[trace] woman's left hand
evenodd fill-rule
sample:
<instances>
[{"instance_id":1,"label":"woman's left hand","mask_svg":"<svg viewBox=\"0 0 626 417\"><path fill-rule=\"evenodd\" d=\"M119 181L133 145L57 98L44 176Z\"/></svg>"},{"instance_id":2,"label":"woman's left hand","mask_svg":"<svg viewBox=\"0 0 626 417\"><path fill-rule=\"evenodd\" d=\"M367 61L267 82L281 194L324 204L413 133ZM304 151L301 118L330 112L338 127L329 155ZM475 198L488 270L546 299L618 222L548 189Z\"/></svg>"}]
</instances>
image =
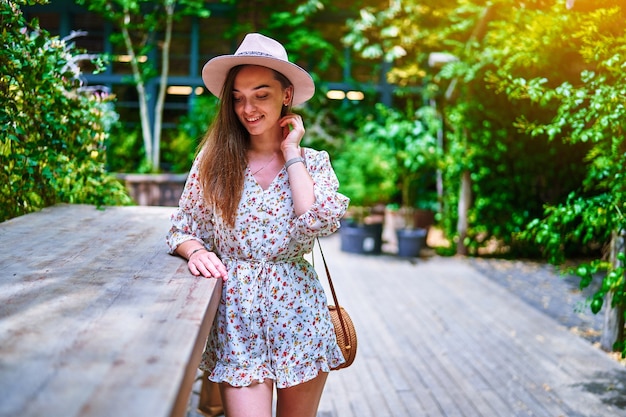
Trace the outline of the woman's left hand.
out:
<instances>
[{"instance_id":1,"label":"woman's left hand","mask_svg":"<svg viewBox=\"0 0 626 417\"><path fill-rule=\"evenodd\" d=\"M285 155L289 149L296 149L299 155L300 144L305 132L303 121L300 115L294 114L288 114L278 121L283 131L283 140L281 143L281 149Z\"/></svg>"}]
</instances>

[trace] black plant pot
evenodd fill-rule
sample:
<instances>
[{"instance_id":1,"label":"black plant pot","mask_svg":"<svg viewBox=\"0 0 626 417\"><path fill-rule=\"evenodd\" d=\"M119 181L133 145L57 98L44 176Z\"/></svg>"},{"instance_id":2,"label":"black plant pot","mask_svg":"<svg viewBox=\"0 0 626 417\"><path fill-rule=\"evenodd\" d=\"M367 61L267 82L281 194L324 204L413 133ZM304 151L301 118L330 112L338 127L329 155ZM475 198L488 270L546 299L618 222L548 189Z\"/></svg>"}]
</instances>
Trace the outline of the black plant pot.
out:
<instances>
[{"instance_id":1,"label":"black plant pot","mask_svg":"<svg viewBox=\"0 0 626 417\"><path fill-rule=\"evenodd\" d=\"M403 257L415 257L419 256L421 250L426 244L427 229L419 228L414 229L400 229L396 231L398 242L398 256Z\"/></svg>"},{"instance_id":2,"label":"black plant pot","mask_svg":"<svg viewBox=\"0 0 626 417\"><path fill-rule=\"evenodd\" d=\"M341 245L341 250L348 253L371 254L380 254L382 250L382 237L383 223L367 224L357 224L349 222L343 222L340 229Z\"/></svg>"}]
</instances>

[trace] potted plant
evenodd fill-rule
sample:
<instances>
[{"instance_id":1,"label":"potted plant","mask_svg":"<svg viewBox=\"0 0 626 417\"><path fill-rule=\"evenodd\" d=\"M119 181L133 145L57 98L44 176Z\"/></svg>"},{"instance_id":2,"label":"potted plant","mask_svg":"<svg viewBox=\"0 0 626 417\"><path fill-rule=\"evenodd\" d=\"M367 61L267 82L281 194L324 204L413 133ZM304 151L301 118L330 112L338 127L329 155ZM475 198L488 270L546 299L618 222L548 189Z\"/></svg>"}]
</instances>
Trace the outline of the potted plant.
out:
<instances>
[{"instance_id":1,"label":"potted plant","mask_svg":"<svg viewBox=\"0 0 626 417\"><path fill-rule=\"evenodd\" d=\"M368 254L380 254L382 250L382 238L384 214L384 206L396 192L396 178L395 159L391 150L385 143L374 142L357 131L357 139L347 139L333 161L333 165L340 183L339 191L351 199L350 207L340 227L341 249L346 252Z\"/></svg>"},{"instance_id":2,"label":"potted plant","mask_svg":"<svg viewBox=\"0 0 626 417\"><path fill-rule=\"evenodd\" d=\"M379 104L377 108L377 117L364 127L365 135L376 142L385 143L395 157L394 169L398 184L400 205L398 212L400 218L396 232L399 256L408 257L417 256L424 245L428 229L434 220L434 212L432 208L436 205L437 199L434 191L435 175L438 164L441 159L441 150L437 142L437 133L440 128L440 121L434 109L427 107L421 108L409 117L398 111ZM427 221L422 218L427 215Z\"/></svg>"}]
</instances>

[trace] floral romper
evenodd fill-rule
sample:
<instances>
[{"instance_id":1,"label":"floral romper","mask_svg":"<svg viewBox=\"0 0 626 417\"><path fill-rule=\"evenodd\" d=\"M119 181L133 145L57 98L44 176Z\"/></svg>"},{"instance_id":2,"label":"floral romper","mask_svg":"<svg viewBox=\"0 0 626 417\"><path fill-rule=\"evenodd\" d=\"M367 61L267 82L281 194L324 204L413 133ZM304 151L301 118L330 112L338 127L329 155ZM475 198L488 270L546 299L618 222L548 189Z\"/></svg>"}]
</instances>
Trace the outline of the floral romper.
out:
<instances>
[{"instance_id":1,"label":"floral romper","mask_svg":"<svg viewBox=\"0 0 626 417\"><path fill-rule=\"evenodd\" d=\"M338 229L340 219L347 209L348 199L336 191L339 185L326 152L306 148L304 154L307 168L314 182L315 204L300 217L295 216L287 172L283 167L266 191L259 186L250 171L246 169L243 192L234 229L226 226L223 220L204 204L196 160L190 172L177 210L172 216L172 226L166 239L171 253L183 242L192 239L198 240L220 257L228 272L228 277L223 286L221 301L207 343L200 368L210 372L210 379L215 382L225 382L234 386L247 386L256 381L261 382L266 378L274 379L278 388L288 387L314 379L320 370L326 372L344 361L336 340L328 312L325 294L312 265L302 256L312 250L316 236L329 235Z\"/></svg>"}]
</instances>

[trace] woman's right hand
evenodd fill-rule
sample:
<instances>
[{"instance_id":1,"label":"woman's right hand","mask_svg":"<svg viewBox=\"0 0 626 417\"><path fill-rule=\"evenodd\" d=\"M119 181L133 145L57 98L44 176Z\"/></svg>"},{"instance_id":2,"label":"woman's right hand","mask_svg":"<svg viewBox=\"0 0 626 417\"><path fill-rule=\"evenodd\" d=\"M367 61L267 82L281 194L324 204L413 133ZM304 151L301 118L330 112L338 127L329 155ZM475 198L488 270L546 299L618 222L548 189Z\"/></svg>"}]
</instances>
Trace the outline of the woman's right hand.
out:
<instances>
[{"instance_id":1,"label":"woman's right hand","mask_svg":"<svg viewBox=\"0 0 626 417\"><path fill-rule=\"evenodd\" d=\"M188 259L188 268L191 273L196 276L203 276L207 278L221 278L225 281L227 278L227 271L225 266L216 254L205 249L203 249L191 254Z\"/></svg>"}]
</instances>

